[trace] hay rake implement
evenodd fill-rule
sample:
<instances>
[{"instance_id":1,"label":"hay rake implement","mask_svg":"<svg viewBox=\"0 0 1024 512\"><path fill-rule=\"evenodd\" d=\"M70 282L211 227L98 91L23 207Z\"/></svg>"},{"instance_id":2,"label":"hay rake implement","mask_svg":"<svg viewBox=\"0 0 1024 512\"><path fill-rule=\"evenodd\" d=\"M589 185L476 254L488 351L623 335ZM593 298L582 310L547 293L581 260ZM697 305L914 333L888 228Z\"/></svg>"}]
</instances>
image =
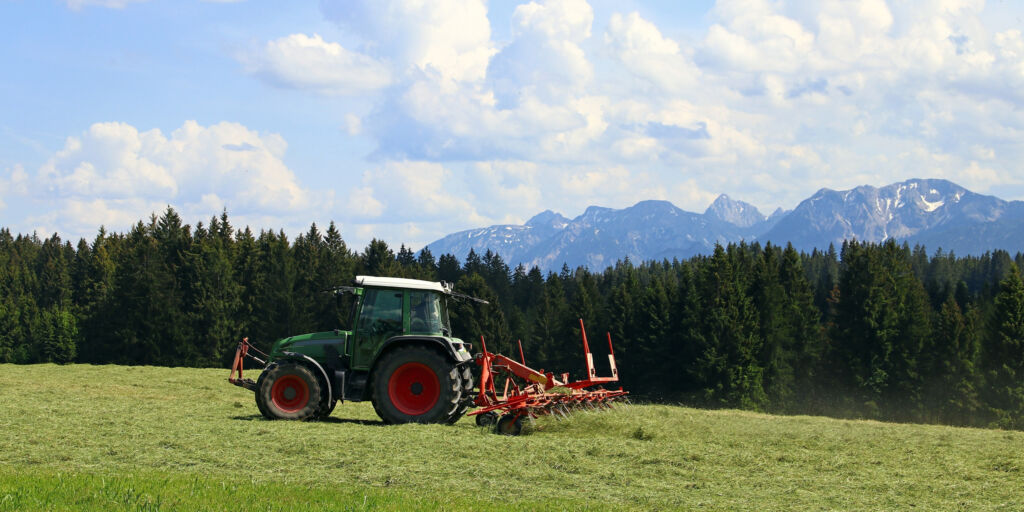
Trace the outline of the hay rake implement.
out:
<instances>
[{"instance_id":1,"label":"hay rake implement","mask_svg":"<svg viewBox=\"0 0 1024 512\"><path fill-rule=\"evenodd\" d=\"M608 338L611 377L601 377L597 375L582 318L580 324L587 375L585 379L570 382L568 372L559 375L530 368L526 365L521 343L519 349L520 360L516 361L506 356L488 352L484 339L481 335L482 352L476 355L476 363L480 367L479 390L474 402L478 409L467 414L476 416L477 424L483 426L494 425L496 432L507 435L517 435L522 431L524 417L530 421L540 416L550 415L560 420L575 410L594 410L612 408L612 402L621 401L628 402L628 393L621 388L612 390L602 388L586 389L619 381L610 332ZM498 392L497 379L504 377L502 392Z\"/></svg>"}]
</instances>

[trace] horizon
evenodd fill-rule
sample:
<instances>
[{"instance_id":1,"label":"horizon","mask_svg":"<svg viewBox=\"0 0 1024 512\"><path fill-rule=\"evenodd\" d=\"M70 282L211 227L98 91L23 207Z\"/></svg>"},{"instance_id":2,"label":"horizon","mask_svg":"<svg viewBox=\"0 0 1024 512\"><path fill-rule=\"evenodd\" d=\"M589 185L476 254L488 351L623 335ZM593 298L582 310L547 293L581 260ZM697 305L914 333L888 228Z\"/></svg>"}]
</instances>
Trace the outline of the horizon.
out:
<instances>
[{"instance_id":1,"label":"horizon","mask_svg":"<svg viewBox=\"0 0 1024 512\"><path fill-rule=\"evenodd\" d=\"M383 241L396 252L401 246L418 253L428 246L456 234L499 226L524 226L536 217L548 213L558 215L570 222L582 216L591 208L598 208L616 211L625 210L646 202L665 202L688 213L704 215L718 199L725 197L729 200L753 206L761 217L769 220L777 211L767 213L741 198L732 197L725 193L720 193L704 208L697 210L687 210L666 199L642 199L632 204L617 208L599 205L588 205L575 215L567 215L562 212L549 208L531 215L522 222L517 224L506 223L472 227L444 234L438 238L417 247L403 240L394 241L375 236L361 244L354 243L347 237L342 225L331 218L325 223L313 221L293 231L288 230L281 226L254 226L246 223L240 224L236 223L230 211L225 208L219 213L207 217L190 220L184 217L181 211L170 204L166 205L163 210L151 212L137 219L123 229L111 229L103 225L97 226L91 236L80 236L70 237L58 232L46 233L42 235L37 231L28 232L12 231L9 226L0 226L15 235L34 236L44 240L56 234L64 242L69 243L73 240L84 240L90 243L102 231L107 234L126 234L138 223L147 224L147 221L158 219L170 208L181 218L182 225L194 229L201 225L208 228L213 217L220 220L222 214L226 214L234 232L238 233L248 229L257 236L261 231L276 232L285 232L291 243L297 236L306 234L314 225L322 236L333 223L348 247L358 253L373 240ZM839 190L826 187L819 189L812 195L802 199L792 208L776 208L784 215L791 213L801 204L822 192L846 192L865 187L876 190L913 181L944 181L973 193L978 193L950 180L943 178L910 178L905 180L883 185L862 184L846 189ZM1009 202L1018 202L1021 200L1008 200L993 194L979 194Z\"/></svg>"},{"instance_id":2,"label":"horizon","mask_svg":"<svg viewBox=\"0 0 1024 512\"><path fill-rule=\"evenodd\" d=\"M621 210L644 200L665 200L686 211L702 213L721 193L756 207L762 215L793 208L822 188L841 190L898 183L922 174L1009 201L1023 200L1024 62L1023 5L991 2L784 1L780 2L610 0L441 0L425 6L403 0L322 1L283 8L270 0L57 0L0 2L0 62L7 72L0 99L0 182L0 223L17 233L58 233L64 239L93 238L101 226L118 233L170 205L192 226L227 210L236 225L298 233L334 221L351 247L364 247L372 237L419 248L454 232L500 224L521 224L546 209L573 219L591 205Z\"/></svg>"}]
</instances>

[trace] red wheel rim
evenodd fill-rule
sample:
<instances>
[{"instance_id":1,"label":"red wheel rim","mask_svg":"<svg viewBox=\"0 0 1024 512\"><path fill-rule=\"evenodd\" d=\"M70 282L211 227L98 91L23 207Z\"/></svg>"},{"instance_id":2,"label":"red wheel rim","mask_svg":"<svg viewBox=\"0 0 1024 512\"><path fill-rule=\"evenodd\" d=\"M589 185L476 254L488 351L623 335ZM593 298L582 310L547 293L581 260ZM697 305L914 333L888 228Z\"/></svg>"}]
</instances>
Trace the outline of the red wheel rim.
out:
<instances>
[{"instance_id":1,"label":"red wheel rim","mask_svg":"<svg viewBox=\"0 0 1024 512\"><path fill-rule=\"evenodd\" d=\"M410 362L402 365L393 372L388 381L388 392L391 403L402 413L413 416L421 415L431 410L437 402L440 396L440 387L437 375L426 365L416 362Z\"/></svg>"},{"instance_id":2,"label":"red wheel rim","mask_svg":"<svg viewBox=\"0 0 1024 512\"><path fill-rule=\"evenodd\" d=\"M271 391L271 398L273 403L277 408L286 413L293 413L302 409L307 405L309 398L309 391L308 386L304 379L296 375L285 375L274 381Z\"/></svg>"}]
</instances>

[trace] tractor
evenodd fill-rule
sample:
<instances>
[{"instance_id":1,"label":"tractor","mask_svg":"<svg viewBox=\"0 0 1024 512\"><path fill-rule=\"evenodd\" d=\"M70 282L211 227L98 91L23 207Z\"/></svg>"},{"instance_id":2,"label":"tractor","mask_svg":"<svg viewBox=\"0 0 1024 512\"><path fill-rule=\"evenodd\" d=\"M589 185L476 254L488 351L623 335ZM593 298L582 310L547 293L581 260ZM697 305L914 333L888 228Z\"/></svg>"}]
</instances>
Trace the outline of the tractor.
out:
<instances>
[{"instance_id":1,"label":"tractor","mask_svg":"<svg viewBox=\"0 0 1024 512\"><path fill-rule=\"evenodd\" d=\"M610 334L608 340L610 377L598 377L582 318L580 322L586 377L572 382L567 372L559 375L527 367L520 342L519 361L487 351L486 341L480 337L482 351L471 357L472 345L452 336L448 313L448 299L468 300L486 304L484 300L455 292L449 283L385 277L357 276L352 286L335 287L330 292L354 295L351 329L298 335L277 340L267 354L243 339L237 347L228 382L254 391L258 410L268 419L310 420L328 417L339 401L371 401L377 414L387 423L455 423L473 406L478 426L493 425L498 433L516 436L522 429L522 420L547 415L563 417L573 410L611 408L614 401L628 401L626 390L586 389L619 380ZM243 377L244 361L251 358L264 366L256 381ZM475 390L473 368L479 366L479 386Z\"/></svg>"},{"instance_id":2,"label":"tractor","mask_svg":"<svg viewBox=\"0 0 1024 512\"><path fill-rule=\"evenodd\" d=\"M472 345L452 336L448 314L448 299L454 298L487 303L483 300L456 293L449 283L385 277L357 276L353 284L332 289L333 293L354 295L351 329L298 335L277 340L268 353L261 352L243 339L236 351L229 382L254 391L258 410L268 419L310 420L327 417L339 401L371 401L378 415L387 423L456 423L473 403ZM266 365L256 381L241 377L245 357Z\"/></svg>"}]
</instances>

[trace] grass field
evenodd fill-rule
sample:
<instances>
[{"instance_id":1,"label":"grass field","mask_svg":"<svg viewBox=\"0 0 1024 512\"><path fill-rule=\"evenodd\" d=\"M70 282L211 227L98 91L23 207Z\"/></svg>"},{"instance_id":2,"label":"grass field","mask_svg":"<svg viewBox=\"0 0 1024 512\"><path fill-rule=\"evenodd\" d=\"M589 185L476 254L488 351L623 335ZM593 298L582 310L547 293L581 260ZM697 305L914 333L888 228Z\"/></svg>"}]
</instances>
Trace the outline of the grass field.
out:
<instances>
[{"instance_id":1,"label":"grass field","mask_svg":"<svg viewBox=\"0 0 1024 512\"><path fill-rule=\"evenodd\" d=\"M383 426L368 403L340 405L328 421L315 423L267 422L258 415L251 393L226 383L227 370L73 365L0 366L0 510L536 510L540 509L879 510L1024 510L1024 433L960 428L764 415L738 411L708 411L650 404L596 413L577 413L570 421L543 420L521 437L500 437L466 419L453 426L427 425Z\"/></svg>"}]
</instances>

